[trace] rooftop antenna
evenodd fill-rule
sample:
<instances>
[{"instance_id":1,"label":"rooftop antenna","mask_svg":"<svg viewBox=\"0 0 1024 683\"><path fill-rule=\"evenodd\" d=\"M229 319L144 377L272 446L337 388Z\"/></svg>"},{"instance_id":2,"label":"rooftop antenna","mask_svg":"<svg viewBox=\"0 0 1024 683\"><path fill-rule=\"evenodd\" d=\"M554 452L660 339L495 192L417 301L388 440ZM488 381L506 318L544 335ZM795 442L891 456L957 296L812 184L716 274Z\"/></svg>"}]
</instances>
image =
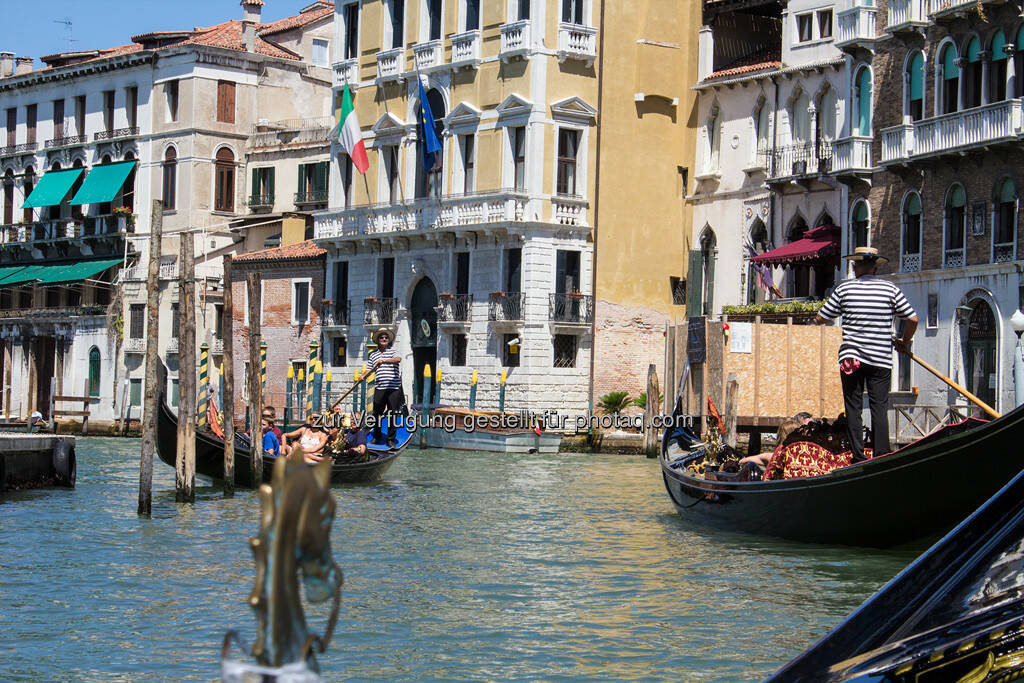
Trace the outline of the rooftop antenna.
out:
<instances>
[{"instance_id":1,"label":"rooftop antenna","mask_svg":"<svg viewBox=\"0 0 1024 683\"><path fill-rule=\"evenodd\" d=\"M73 35L72 20L66 16L63 20L53 20L53 23L59 23L63 24L67 27L68 33L69 51L73 51L73 43L78 41L73 39Z\"/></svg>"}]
</instances>

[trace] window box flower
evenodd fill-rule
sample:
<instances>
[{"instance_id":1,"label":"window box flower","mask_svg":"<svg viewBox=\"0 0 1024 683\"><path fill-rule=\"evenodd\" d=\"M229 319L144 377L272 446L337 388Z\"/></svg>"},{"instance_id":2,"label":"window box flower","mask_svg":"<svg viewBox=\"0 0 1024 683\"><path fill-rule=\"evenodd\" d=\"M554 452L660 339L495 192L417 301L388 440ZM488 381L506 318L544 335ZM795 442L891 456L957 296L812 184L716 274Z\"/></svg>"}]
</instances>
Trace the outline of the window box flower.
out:
<instances>
[{"instance_id":1,"label":"window box flower","mask_svg":"<svg viewBox=\"0 0 1024 683\"><path fill-rule=\"evenodd\" d=\"M377 297L369 296L371 297L366 297L364 300L364 304L369 305L378 303L379 299Z\"/></svg>"},{"instance_id":2,"label":"window box flower","mask_svg":"<svg viewBox=\"0 0 1024 683\"><path fill-rule=\"evenodd\" d=\"M585 296L580 292L570 292L566 294L569 299L582 300Z\"/></svg>"},{"instance_id":3,"label":"window box flower","mask_svg":"<svg viewBox=\"0 0 1024 683\"><path fill-rule=\"evenodd\" d=\"M439 294L439 298L445 300L451 300L455 298L454 294L450 292L443 292Z\"/></svg>"},{"instance_id":4,"label":"window box flower","mask_svg":"<svg viewBox=\"0 0 1024 683\"><path fill-rule=\"evenodd\" d=\"M500 291L490 292L490 297L493 298L505 298L506 295L505 292Z\"/></svg>"}]
</instances>

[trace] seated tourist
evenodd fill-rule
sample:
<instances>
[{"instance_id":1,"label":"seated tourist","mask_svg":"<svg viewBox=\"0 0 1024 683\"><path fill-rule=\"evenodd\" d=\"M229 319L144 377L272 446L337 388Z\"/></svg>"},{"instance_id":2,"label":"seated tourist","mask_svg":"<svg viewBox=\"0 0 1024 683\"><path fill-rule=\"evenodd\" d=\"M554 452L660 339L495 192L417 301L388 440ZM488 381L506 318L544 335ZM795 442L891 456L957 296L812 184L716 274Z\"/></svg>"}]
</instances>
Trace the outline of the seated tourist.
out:
<instances>
[{"instance_id":1,"label":"seated tourist","mask_svg":"<svg viewBox=\"0 0 1024 683\"><path fill-rule=\"evenodd\" d=\"M277 458L280 454L280 444L273 430L271 421L264 417L261 421L262 435L262 449L264 454Z\"/></svg>"},{"instance_id":2,"label":"seated tourist","mask_svg":"<svg viewBox=\"0 0 1024 683\"><path fill-rule=\"evenodd\" d=\"M354 420L347 414L344 419L344 428L341 434L338 456L344 458L354 458L366 455L367 450L366 446L369 434L369 430L359 426L358 411Z\"/></svg>"},{"instance_id":3,"label":"seated tourist","mask_svg":"<svg viewBox=\"0 0 1024 683\"><path fill-rule=\"evenodd\" d=\"M321 425L319 414L314 413L310 418L310 422L284 435L286 439L296 439L303 450L304 459L307 464L314 464L319 462L323 459L324 449L328 441L328 431Z\"/></svg>"},{"instance_id":4,"label":"seated tourist","mask_svg":"<svg viewBox=\"0 0 1024 683\"><path fill-rule=\"evenodd\" d=\"M776 450L766 467L765 480L771 480L817 476L829 473L838 468L852 464L852 454L849 439L847 435L845 415L841 415L831 422L824 418L812 420L791 434L783 445ZM871 458L871 448L865 448L865 456Z\"/></svg>"},{"instance_id":5,"label":"seated tourist","mask_svg":"<svg viewBox=\"0 0 1024 683\"><path fill-rule=\"evenodd\" d=\"M795 417L784 421L780 426L777 433L776 452L783 443L787 436L801 426L799 422ZM769 451L754 455L747 456L739 460L741 466L748 462L759 466L765 468L775 451Z\"/></svg>"},{"instance_id":6,"label":"seated tourist","mask_svg":"<svg viewBox=\"0 0 1024 683\"><path fill-rule=\"evenodd\" d=\"M808 412L803 411L797 413L791 419L797 422L799 426L803 426L810 422L813 418L812 414Z\"/></svg>"}]
</instances>

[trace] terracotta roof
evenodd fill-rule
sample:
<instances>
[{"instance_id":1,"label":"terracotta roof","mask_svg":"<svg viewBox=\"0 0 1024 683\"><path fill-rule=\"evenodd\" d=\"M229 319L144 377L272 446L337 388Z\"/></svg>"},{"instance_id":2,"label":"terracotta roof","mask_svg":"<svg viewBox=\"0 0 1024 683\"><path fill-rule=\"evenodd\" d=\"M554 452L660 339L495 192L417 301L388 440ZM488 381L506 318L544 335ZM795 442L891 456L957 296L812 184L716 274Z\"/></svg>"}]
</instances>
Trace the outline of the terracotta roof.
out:
<instances>
[{"instance_id":1,"label":"terracotta roof","mask_svg":"<svg viewBox=\"0 0 1024 683\"><path fill-rule=\"evenodd\" d=\"M319 247L310 239L296 244L254 251L234 256L231 261L236 262L273 261L286 260L315 259L326 254L326 250Z\"/></svg>"},{"instance_id":2,"label":"terracotta roof","mask_svg":"<svg viewBox=\"0 0 1024 683\"><path fill-rule=\"evenodd\" d=\"M42 68L52 68L69 64L76 64L138 52L142 50L143 46L136 43L98 50L57 53L41 57L40 61L48 65ZM84 58L78 58L85 55L90 55Z\"/></svg>"},{"instance_id":3,"label":"terracotta roof","mask_svg":"<svg viewBox=\"0 0 1024 683\"><path fill-rule=\"evenodd\" d=\"M204 45L241 51L245 51L241 21L231 20L220 24L205 28L198 28L189 39L183 41L177 45L193 44ZM299 55L281 46L262 38L257 31L255 43L255 51L261 54L288 59L301 60Z\"/></svg>"},{"instance_id":4,"label":"terracotta roof","mask_svg":"<svg viewBox=\"0 0 1024 683\"><path fill-rule=\"evenodd\" d=\"M325 7L314 9L274 22L267 24L262 24L259 29L258 35L263 36L283 32L310 24L333 15L334 9L334 2L327 2Z\"/></svg>"},{"instance_id":5,"label":"terracotta roof","mask_svg":"<svg viewBox=\"0 0 1024 683\"><path fill-rule=\"evenodd\" d=\"M741 58L731 63L725 68L715 72L708 76L705 81L751 73L781 67L781 61L780 48L774 47Z\"/></svg>"}]
</instances>

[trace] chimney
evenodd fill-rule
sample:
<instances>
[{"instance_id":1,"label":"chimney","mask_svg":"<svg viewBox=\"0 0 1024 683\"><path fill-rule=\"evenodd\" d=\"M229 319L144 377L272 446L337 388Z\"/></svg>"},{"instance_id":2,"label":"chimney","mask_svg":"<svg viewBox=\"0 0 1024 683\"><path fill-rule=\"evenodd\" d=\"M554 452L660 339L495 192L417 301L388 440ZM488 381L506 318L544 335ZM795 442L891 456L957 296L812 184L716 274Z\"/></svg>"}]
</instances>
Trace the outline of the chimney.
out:
<instances>
[{"instance_id":1,"label":"chimney","mask_svg":"<svg viewBox=\"0 0 1024 683\"><path fill-rule=\"evenodd\" d=\"M34 60L30 57L18 57L16 60L15 75L20 75L28 73L33 70Z\"/></svg>"},{"instance_id":2,"label":"chimney","mask_svg":"<svg viewBox=\"0 0 1024 683\"><path fill-rule=\"evenodd\" d=\"M0 52L0 78L6 78L14 75L14 64L15 56L13 52Z\"/></svg>"},{"instance_id":3,"label":"chimney","mask_svg":"<svg viewBox=\"0 0 1024 683\"><path fill-rule=\"evenodd\" d=\"M253 24L257 24L261 23L261 9L264 4L264 0L241 0L241 5L243 8L243 22L252 22Z\"/></svg>"}]
</instances>

